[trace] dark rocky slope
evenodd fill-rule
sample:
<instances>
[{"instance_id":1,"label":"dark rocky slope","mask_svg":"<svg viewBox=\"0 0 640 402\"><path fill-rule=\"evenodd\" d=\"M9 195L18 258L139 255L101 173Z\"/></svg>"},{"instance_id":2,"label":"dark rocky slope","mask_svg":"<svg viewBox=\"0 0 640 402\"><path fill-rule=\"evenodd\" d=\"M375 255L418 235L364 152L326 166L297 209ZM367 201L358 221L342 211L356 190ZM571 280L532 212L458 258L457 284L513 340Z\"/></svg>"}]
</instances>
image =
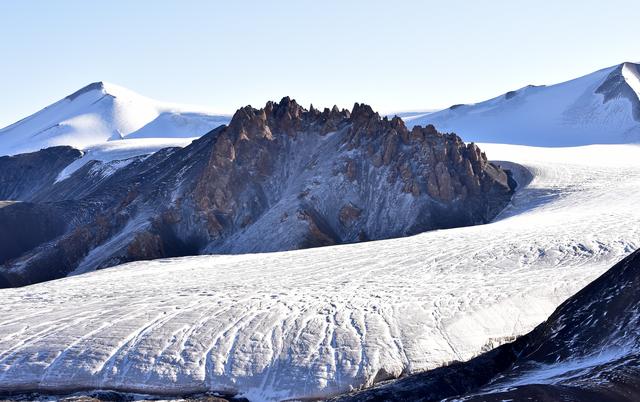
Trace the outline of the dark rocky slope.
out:
<instances>
[{"instance_id":1,"label":"dark rocky slope","mask_svg":"<svg viewBox=\"0 0 640 402\"><path fill-rule=\"evenodd\" d=\"M474 401L575 401L616 402L640 400L640 297L638 291L640 287L640 251L636 251L564 303L542 324L528 334L468 362L456 364L409 377L369 390L335 399L341 401L385 401L394 400L417 401L455 400Z\"/></svg>"},{"instance_id":2,"label":"dark rocky slope","mask_svg":"<svg viewBox=\"0 0 640 402\"><path fill-rule=\"evenodd\" d=\"M73 216L65 219L64 233L17 257L11 256L0 271L10 284L19 285L60 277L71 271L82 272L135 260L207 253L245 253L295 249L411 235L422 231L489 222L509 201L514 188L506 172L491 164L475 144L466 144L455 134L440 134L431 126L408 129L399 118L382 118L368 106L356 104L351 112L337 109L306 110L287 97L278 103L270 102L262 109L244 108L237 111L229 125L219 127L184 149L164 149L147 158L138 158L111 175L103 175L101 162L89 163L65 180L23 194L23 199L73 211Z\"/></svg>"},{"instance_id":3,"label":"dark rocky slope","mask_svg":"<svg viewBox=\"0 0 640 402\"><path fill-rule=\"evenodd\" d=\"M47 148L41 151L11 156L0 156L0 200L30 200L37 193L53 186L60 171L77 159L82 156L81 151L65 146Z\"/></svg>"}]
</instances>

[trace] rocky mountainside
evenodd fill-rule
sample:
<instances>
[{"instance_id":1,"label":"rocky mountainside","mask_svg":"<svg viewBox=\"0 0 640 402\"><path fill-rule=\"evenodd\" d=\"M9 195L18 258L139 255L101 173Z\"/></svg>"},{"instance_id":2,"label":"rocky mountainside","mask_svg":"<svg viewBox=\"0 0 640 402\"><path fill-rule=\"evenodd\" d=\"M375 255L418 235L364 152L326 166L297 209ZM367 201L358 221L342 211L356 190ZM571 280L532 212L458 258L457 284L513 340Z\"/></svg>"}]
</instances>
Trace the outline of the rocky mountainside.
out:
<instances>
[{"instance_id":1,"label":"rocky mountainside","mask_svg":"<svg viewBox=\"0 0 640 402\"><path fill-rule=\"evenodd\" d=\"M561 305L546 321L528 334L465 363L457 363L383 385L373 389L336 399L340 401L384 401L391 400L424 401L456 400L475 401L535 400L540 402L561 400L610 402L637 401L640 397L640 342L638 336L640 314L637 289L640 285L640 251L636 251Z\"/></svg>"},{"instance_id":2,"label":"rocky mountainside","mask_svg":"<svg viewBox=\"0 0 640 402\"><path fill-rule=\"evenodd\" d=\"M13 156L0 156L0 200L26 200L30 199L40 192L45 190L54 184L59 172L72 163L82 157L82 152L71 147L62 146L48 148L39 152L26 153Z\"/></svg>"},{"instance_id":3,"label":"rocky mountainside","mask_svg":"<svg viewBox=\"0 0 640 402\"><path fill-rule=\"evenodd\" d=\"M221 126L184 148L166 148L148 157L135 157L125 161L89 162L64 179L32 189L20 182L22 165L17 163L15 172L0 177L8 183L8 198L62 211L54 214L65 218L58 237L42 236L47 240L16 257L16 250L25 250L25 246L0 256L3 277L10 285L21 285L106 267L129 261L206 253L238 253L286 250L404 236L434 229L488 223L509 201L515 185L506 172L488 162L485 154L475 144L466 144L455 134L440 134L431 126L407 129L400 118L382 118L367 105L356 104L352 111L333 109L305 109L288 97L278 103L270 102L261 110L247 106L237 111L228 126ZM0 208L0 218L17 223L25 218L24 206L19 203ZM45 159L47 150L34 157Z\"/></svg>"},{"instance_id":4,"label":"rocky mountainside","mask_svg":"<svg viewBox=\"0 0 640 402\"><path fill-rule=\"evenodd\" d=\"M582 77L550 86L538 86L530 85L475 104L459 104L438 112L408 115L403 118L409 127L415 124L433 124L441 130L454 131L471 141L546 146L570 146L594 144L640 142L640 65L628 62L597 71Z\"/></svg>"}]
</instances>

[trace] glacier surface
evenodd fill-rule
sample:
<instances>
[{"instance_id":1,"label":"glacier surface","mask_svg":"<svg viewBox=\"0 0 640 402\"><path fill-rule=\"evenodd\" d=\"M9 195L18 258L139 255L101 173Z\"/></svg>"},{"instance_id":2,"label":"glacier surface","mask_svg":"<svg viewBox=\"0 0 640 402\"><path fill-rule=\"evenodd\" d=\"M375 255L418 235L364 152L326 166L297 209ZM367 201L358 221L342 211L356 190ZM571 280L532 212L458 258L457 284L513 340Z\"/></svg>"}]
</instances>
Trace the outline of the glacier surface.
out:
<instances>
[{"instance_id":1,"label":"glacier surface","mask_svg":"<svg viewBox=\"0 0 640 402\"><path fill-rule=\"evenodd\" d=\"M605 145L552 149L507 145L481 144L493 160L504 161L522 185L510 205L494 222L486 225L435 231L405 238L279 253L220 256L203 256L139 262L31 286L0 290L0 390L70 391L100 388L142 393L179 394L207 391L237 392L255 401L322 397L366 386L380 380L433 368L457 360L466 360L528 331L547 318L560 303L640 245L640 159L635 145Z\"/></svg>"}]
</instances>

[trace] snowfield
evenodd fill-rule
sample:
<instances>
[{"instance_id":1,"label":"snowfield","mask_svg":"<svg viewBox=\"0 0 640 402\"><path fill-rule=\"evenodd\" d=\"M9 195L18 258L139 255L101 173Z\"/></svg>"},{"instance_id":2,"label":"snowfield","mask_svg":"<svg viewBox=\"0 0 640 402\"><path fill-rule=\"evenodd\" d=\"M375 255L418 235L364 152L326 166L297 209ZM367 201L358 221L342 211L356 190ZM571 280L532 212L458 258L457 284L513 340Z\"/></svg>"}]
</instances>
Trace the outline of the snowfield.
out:
<instances>
[{"instance_id":1,"label":"snowfield","mask_svg":"<svg viewBox=\"0 0 640 402\"><path fill-rule=\"evenodd\" d=\"M61 181L71 176L75 171L79 169L87 163L93 160L105 162L107 166L117 168L123 167L134 160L134 158L153 153L163 148L172 147L185 147L198 137L191 138L145 138L111 141L86 148L81 158L74 161L59 173L56 181ZM111 174L115 172L115 170L110 171Z\"/></svg>"},{"instance_id":2,"label":"snowfield","mask_svg":"<svg viewBox=\"0 0 640 402\"><path fill-rule=\"evenodd\" d=\"M466 360L528 331L548 317L559 304L640 245L640 147L631 145L605 145L553 149L506 145L481 144L490 157L511 168L522 186L510 205L492 224L430 232L406 238L280 253L227 256L203 256L139 262L22 288L0 290L0 390L29 390L66 391L100 388L144 393L181 394L211 390L240 393L253 401L322 397L366 386L382 379L433 368L455 360Z\"/></svg>"},{"instance_id":3,"label":"snowfield","mask_svg":"<svg viewBox=\"0 0 640 402\"><path fill-rule=\"evenodd\" d=\"M229 121L231 116L221 115L200 107L160 102L138 94L132 91L114 84L103 82L96 82L85 87L34 114L0 130L0 156L32 152L49 147L65 145L84 151L85 155L60 174L57 180L62 180L86 163L92 160L98 160L103 162L120 161L137 156L150 154L164 147L186 146L194 139Z\"/></svg>"},{"instance_id":4,"label":"snowfield","mask_svg":"<svg viewBox=\"0 0 640 402\"><path fill-rule=\"evenodd\" d=\"M574 146L592 144L620 144L640 141L640 79L639 64L623 63L565 82L548 86L527 86L483 102L465 105L456 105L442 111L425 114L405 114L402 118L408 126L432 124L440 131L453 131L468 141L517 144L539 146Z\"/></svg>"}]
</instances>

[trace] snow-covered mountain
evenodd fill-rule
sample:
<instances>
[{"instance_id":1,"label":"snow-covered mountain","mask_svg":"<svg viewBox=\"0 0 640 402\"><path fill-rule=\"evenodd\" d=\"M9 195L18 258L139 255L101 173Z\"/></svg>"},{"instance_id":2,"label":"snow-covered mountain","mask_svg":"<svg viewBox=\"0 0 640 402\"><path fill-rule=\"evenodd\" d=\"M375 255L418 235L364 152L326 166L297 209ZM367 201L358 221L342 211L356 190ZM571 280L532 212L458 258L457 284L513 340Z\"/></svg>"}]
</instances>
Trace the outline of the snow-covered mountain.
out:
<instances>
[{"instance_id":1,"label":"snow-covered mountain","mask_svg":"<svg viewBox=\"0 0 640 402\"><path fill-rule=\"evenodd\" d=\"M627 143L640 141L640 65L626 62L573 80L550 86L528 86L480 103L467 105L456 105L438 112L421 115L411 115L403 118L408 126L432 124L440 131L453 131L470 141L545 146L568 146L605 143Z\"/></svg>"},{"instance_id":2,"label":"snow-covered mountain","mask_svg":"<svg viewBox=\"0 0 640 402\"><path fill-rule=\"evenodd\" d=\"M168 146L183 146L214 128L229 121L230 116L219 115L193 107L177 105L156 101L114 84L103 82L97 82L86 86L70 95L30 116L0 130L0 155L10 155L35 151L54 146L66 145L97 155L91 155L91 159L108 160L118 157L139 155ZM107 151L117 147L120 154L110 155ZM122 152L128 149L128 153Z\"/></svg>"},{"instance_id":3,"label":"snow-covered mountain","mask_svg":"<svg viewBox=\"0 0 640 402\"><path fill-rule=\"evenodd\" d=\"M604 145L562 149L480 144L488 153L512 169L521 185L509 206L492 224L434 231L405 238L278 253L191 257L135 263L22 288L0 290L0 390L61 391L96 388L179 395L210 390L225 393L241 393L253 401L318 398L369 385L379 380L439 367L455 361L465 361L529 331L546 319L558 305L640 246L640 166L638 145ZM634 337L636 324L626 327Z\"/></svg>"}]
</instances>

